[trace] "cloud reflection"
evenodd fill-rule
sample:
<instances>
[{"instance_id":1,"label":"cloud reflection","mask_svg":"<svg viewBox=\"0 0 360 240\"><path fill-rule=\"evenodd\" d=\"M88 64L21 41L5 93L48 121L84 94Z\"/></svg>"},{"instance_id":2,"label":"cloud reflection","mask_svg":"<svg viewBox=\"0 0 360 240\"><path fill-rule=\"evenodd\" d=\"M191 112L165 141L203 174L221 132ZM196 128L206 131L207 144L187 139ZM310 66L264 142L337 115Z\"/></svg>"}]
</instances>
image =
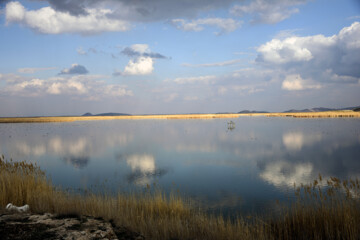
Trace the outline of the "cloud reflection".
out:
<instances>
[{"instance_id":1,"label":"cloud reflection","mask_svg":"<svg viewBox=\"0 0 360 240\"><path fill-rule=\"evenodd\" d=\"M308 146L313 144L322 140L322 136L321 133L313 134L305 134L302 132L297 131L299 132L288 132L284 133L282 138L283 142L283 143L288 150L293 151L297 151L301 150L303 146Z\"/></svg>"},{"instance_id":2,"label":"cloud reflection","mask_svg":"<svg viewBox=\"0 0 360 240\"><path fill-rule=\"evenodd\" d=\"M291 187L295 184L305 183L314 179L311 178L313 171L313 165L310 163L292 163L285 161L275 161L277 162L272 162L266 165L264 170L260 173L260 177L267 182L275 185L276 186L287 186Z\"/></svg>"},{"instance_id":3,"label":"cloud reflection","mask_svg":"<svg viewBox=\"0 0 360 240\"><path fill-rule=\"evenodd\" d=\"M144 186L148 184L151 184L153 178L157 176L162 176L167 173L167 171L163 169L157 169L155 163L155 159L153 155L147 154L134 154L126 157L126 162L128 166L130 166L132 172L128 176L127 178L130 183L134 183L137 185Z\"/></svg>"},{"instance_id":4,"label":"cloud reflection","mask_svg":"<svg viewBox=\"0 0 360 240\"><path fill-rule=\"evenodd\" d=\"M64 160L64 162L72 165L76 168L81 169L85 168L88 164L89 162L89 158L87 157L66 157L62 160Z\"/></svg>"},{"instance_id":5,"label":"cloud reflection","mask_svg":"<svg viewBox=\"0 0 360 240\"><path fill-rule=\"evenodd\" d=\"M104 135L106 136L97 135L96 139L87 135L83 135L78 137L73 137L57 135L45 140L41 138L32 137L30 140L25 137L21 141L12 140L11 145L10 143L6 143L13 157L20 159L24 157L29 157L34 156L37 158L44 156L52 156L59 157L65 162L72 165L76 168L85 168L88 164L91 157L97 156L101 156L106 150L115 146L126 146L133 139L132 135L122 134L118 135Z\"/></svg>"}]
</instances>

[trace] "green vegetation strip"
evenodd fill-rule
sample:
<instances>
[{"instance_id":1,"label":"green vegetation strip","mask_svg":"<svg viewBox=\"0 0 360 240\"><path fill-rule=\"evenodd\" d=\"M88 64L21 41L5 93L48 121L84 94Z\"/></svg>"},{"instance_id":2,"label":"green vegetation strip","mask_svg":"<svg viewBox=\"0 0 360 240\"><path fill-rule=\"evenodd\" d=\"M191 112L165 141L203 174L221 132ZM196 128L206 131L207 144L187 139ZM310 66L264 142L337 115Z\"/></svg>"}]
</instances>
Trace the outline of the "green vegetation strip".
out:
<instances>
[{"instance_id":1,"label":"green vegetation strip","mask_svg":"<svg viewBox=\"0 0 360 240\"><path fill-rule=\"evenodd\" d=\"M83 195L68 192L54 187L39 167L32 163L8 161L2 156L0 160L0 205L3 209L10 202L16 205L29 204L32 213L43 213L48 212L63 215L83 215L103 218L107 220L113 220L116 225L127 227L133 231L142 233L148 239L358 239L360 235L360 201L360 187L358 179L342 181L336 178L324 179L320 176L312 184L295 187L294 193L297 198L290 207L280 207L280 213L266 217L254 216L240 217L231 221L219 216L208 215L200 210L192 208L191 202L173 194L167 197L160 191L151 194L105 195L98 195L90 193Z\"/></svg>"}]
</instances>

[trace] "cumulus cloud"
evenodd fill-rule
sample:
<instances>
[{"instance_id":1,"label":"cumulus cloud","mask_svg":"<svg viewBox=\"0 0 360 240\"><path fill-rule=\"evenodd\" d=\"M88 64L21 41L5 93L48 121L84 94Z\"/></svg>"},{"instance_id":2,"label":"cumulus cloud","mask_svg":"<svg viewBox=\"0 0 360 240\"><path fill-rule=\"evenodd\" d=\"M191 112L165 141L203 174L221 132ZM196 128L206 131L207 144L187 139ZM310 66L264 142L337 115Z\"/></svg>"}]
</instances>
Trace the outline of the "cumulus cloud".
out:
<instances>
[{"instance_id":1,"label":"cumulus cloud","mask_svg":"<svg viewBox=\"0 0 360 240\"><path fill-rule=\"evenodd\" d=\"M154 59L161 59L168 58L163 55L159 53L151 52L149 46L146 44L134 44L129 47L127 47L122 50L122 54L123 54L131 58L126 66L125 65L124 71L117 71L112 74L115 76L119 76L140 75L147 75L152 73L154 69Z\"/></svg>"},{"instance_id":2,"label":"cumulus cloud","mask_svg":"<svg viewBox=\"0 0 360 240\"><path fill-rule=\"evenodd\" d=\"M17 70L20 73L31 74L41 71L52 70L57 68L53 67L49 67L47 68L21 68Z\"/></svg>"},{"instance_id":3,"label":"cumulus cloud","mask_svg":"<svg viewBox=\"0 0 360 240\"><path fill-rule=\"evenodd\" d=\"M119 75L125 75L123 76L130 75L146 75L151 74L154 69L153 64L153 59L149 57L139 57L134 60L130 60L127 65L126 64L124 71Z\"/></svg>"},{"instance_id":4,"label":"cumulus cloud","mask_svg":"<svg viewBox=\"0 0 360 240\"><path fill-rule=\"evenodd\" d=\"M292 15L299 12L299 8L294 7L307 2L307 0L255 0L253 1L247 2L243 4L236 5L231 8L230 13L236 16L242 17L246 15L251 15L252 20L250 21L253 23L259 23L274 24L282 21L288 18Z\"/></svg>"},{"instance_id":5,"label":"cumulus cloud","mask_svg":"<svg viewBox=\"0 0 360 240\"><path fill-rule=\"evenodd\" d=\"M71 64L73 65L69 68L66 68L62 70L59 74L87 74L88 72L88 71L84 66L74 63L76 64Z\"/></svg>"},{"instance_id":6,"label":"cumulus cloud","mask_svg":"<svg viewBox=\"0 0 360 240\"><path fill-rule=\"evenodd\" d=\"M180 84L187 84L198 83L209 84L214 82L216 78L216 76L212 75L207 75L205 76L191 77L177 78L173 80L175 83Z\"/></svg>"},{"instance_id":7,"label":"cumulus cloud","mask_svg":"<svg viewBox=\"0 0 360 240\"><path fill-rule=\"evenodd\" d=\"M332 37L328 38L321 35L309 37L299 37L295 36L287 38L283 40L278 39L274 39L260 46L257 50L259 53L257 61L261 62L265 62L278 64L282 64L292 62L304 62L309 61L314 58L311 49L311 44L315 44L318 46L328 46L333 44L334 40Z\"/></svg>"},{"instance_id":8,"label":"cumulus cloud","mask_svg":"<svg viewBox=\"0 0 360 240\"><path fill-rule=\"evenodd\" d=\"M38 32L46 34L77 33L85 35L91 34L95 34L103 32L126 31L130 28L130 24L126 21L112 18L109 17L113 11L109 9L101 8L83 8L87 15L78 15L74 16L67 12L58 11L51 7L44 7L37 10L27 10L20 2L14 1L16 2L9 2L6 6L5 12L6 24L14 23L18 23L28 27ZM65 1L68 3L73 1ZM62 2L61 0L56 2Z\"/></svg>"},{"instance_id":9,"label":"cumulus cloud","mask_svg":"<svg viewBox=\"0 0 360 240\"><path fill-rule=\"evenodd\" d=\"M189 67L217 67L233 65L242 61L241 59L233 59L235 60L231 60L220 62L212 63L196 64L183 63L182 66Z\"/></svg>"},{"instance_id":10,"label":"cumulus cloud","mask_svg":"<svg viewBox=\"0 0 360 240\"><path fill-rule=\"evenodd\" d=\"M171 20L171 23L177 28L184 31L193 31L198 32L204 30L204 26L206 25L215 27L221 30L219 31L221 32L214 33L218 35L225 33L232 32L234 31L241 26L242 22L236 21L234 19L228 18L227 19L223 18L203 18L201 19L187 21L183 19L175 19Z\"/></svg>"},{"instance_id":11,"label":"cumulus cloud","mask_svg":"<svg viewBox=\"0 0 360 240\"><path fill-rule=\"evenodd\" d=\"M176 1L160 0L139 1L117 0L105 0L101 1L91 0L78 0L74 1L66 0L61 1L55 0L45 0L51 5L49 6L34 10L27 10L21 3L16 1L7 3L5 11L6 19L7 24L18 23L28 27L38 32L48 34L75 33L84 35L95 34L105 32L126 31L131 28L131 23L142 22L165 21L169 20L180 29L188 31L198 31L202 30L204 26L212 26L220 29L219 34L233 31L241 26L241 22L228 18L206 18L187 21L184 19L196 19L201 13L217 10L223 10L228 8L235 3L240 3L232 8L230 12L237 16L242 16L245 14L249 14L253 16L253 22L257 22L274 23L282 20L299 11L295 6L299 5L307 0L273 0L269 1L261 0L246 2L243 0L199 0L195 1L181 0Z\"/></svg>"},{"instance_id":12,"label":"cumulus cloud","mask_svg":"<svg viewBox=\"0 0 360 240\"><path fill-rule=\"evenodd\" d=\"M78 75L69 77L54 77L46 79L30 78L26 78L10 74L8 75L1 75L1 80L5 78L6 84L0 91L0 93L6 95L32 97L38 97L48 95L66 95L79 97L85 100L96 100L108 97L114 97L133 96L132 90L128 90L126 86L118 85L108 85L101 80L104 76L91 75L93 76Z\"/></svg>"},{"instance_id":13,"label":"cumulus cloud","mask_svg":"<svg viewBox=\"0 0 360 240\"><path fill-rule=\"evenodd\" d=\"M292 75L288 75L282 83L282 89L292 91L308 89L320 89L322 85L318 84L314 84L311 80L303 80L299 74L294 74Z\"/></svg>"},{"instance_id":14,"label":"cumulus cloud","mask_svg":"<svg viewBox=\"0 0 360 240\"><path fill-rule=\"evenodd\" d=\"M323 35L305 36L306 37L294 36L288 37L284 39L273 39L257 48L258 54L256 62L272 68L279 68L285 70L290 69L293 75L289 76L283 83L283 89L292 90L299 90L309 88L319 88L319 85L311 83L310 79L326 82L332 79L343 79L347 82L357 83L360 78L360 68L358 67L360 60L360 22L354 22L351 26L342 28L338 34L328 37ZM305 81L299 75L295 75L299 73L309 79Z\"/></svg>"}]
</instances>

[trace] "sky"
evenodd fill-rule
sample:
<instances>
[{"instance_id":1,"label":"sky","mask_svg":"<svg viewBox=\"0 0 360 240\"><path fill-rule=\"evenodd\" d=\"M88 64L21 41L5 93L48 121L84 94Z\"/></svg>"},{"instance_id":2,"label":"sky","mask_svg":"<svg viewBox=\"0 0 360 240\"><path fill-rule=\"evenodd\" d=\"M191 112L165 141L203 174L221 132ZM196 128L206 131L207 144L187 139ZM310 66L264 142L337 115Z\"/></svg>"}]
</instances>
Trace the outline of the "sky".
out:
<instances>
[{"instance_id":1,"label":"sky","mask_svg":"<svg viewBox=\"0 0 360 240\"><path fill-rule=\"evenodd\" d=\"M212 113L251 110L280 111L318 107L342 108L360 105L360 0L196 0L100 0L42 0L12 1L0 0L0 117L81 115L87 112L95 113L114 112L136 114Z\"/></svg>"}]
</instances>

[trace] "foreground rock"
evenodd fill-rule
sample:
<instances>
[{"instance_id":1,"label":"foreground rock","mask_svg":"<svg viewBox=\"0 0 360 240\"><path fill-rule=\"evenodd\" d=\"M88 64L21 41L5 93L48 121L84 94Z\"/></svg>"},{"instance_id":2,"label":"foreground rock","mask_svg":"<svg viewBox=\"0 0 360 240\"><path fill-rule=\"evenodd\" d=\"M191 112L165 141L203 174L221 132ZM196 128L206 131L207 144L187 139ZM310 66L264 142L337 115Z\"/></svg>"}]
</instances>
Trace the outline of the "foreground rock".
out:
<instances>
[{"instance_id":1,"label":"foreground rock","mask_svg":"<svg viewBox=\"0 0 360 240\"><path fill-rule=\"evenodd\" d=\"M0 214L0 238L4 240L26 240L57 239L119 239L132 239L141 240L146 239L138 233L133 232L126 228L122 227L116 227L115 225L98 218L79 216L62 216L50 214L48 213L41 215L26 213L18 213L4 212Z\"/></svg>"}]
</instances>

